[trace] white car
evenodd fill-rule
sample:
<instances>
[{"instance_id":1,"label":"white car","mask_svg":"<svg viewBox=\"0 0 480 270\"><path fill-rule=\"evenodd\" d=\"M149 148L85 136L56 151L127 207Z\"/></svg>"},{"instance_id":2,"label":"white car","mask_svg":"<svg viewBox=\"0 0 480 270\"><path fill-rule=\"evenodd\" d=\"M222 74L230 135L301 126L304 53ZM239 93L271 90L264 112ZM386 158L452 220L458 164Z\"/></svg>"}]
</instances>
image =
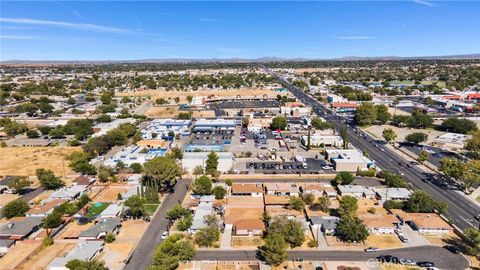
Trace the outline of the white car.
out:
<instances>
[{"instance_id":1,"label":"white car","mask_svg":"<svg viewBox=\"0 0 480 270\"><path fill-rule=\"evenodd\" d=\"M163 240L167 238L168 236L168 231L164 231L162 234L161 239Z\"/></svg>"},{"instance_id":2,"label":"white car","mask_svg":"<svg viewBox=\"0 0 480 270\"><path fill-rule=\"evenodd\" d=\"M416 262L414 260L408 259L403 259L403 258L399 260L400 264L405 265L416 265Z\"/></svg>"},{"instance_id":3,"label":"white car","mask_svg":"<svg viewBox=\"0 0 480 270\"><path fill-rule=\"evenodd\" d=\"M377 247L370 247L363 250L368 253L380 251L379 250Z\"/></svg>"}]
</instances>

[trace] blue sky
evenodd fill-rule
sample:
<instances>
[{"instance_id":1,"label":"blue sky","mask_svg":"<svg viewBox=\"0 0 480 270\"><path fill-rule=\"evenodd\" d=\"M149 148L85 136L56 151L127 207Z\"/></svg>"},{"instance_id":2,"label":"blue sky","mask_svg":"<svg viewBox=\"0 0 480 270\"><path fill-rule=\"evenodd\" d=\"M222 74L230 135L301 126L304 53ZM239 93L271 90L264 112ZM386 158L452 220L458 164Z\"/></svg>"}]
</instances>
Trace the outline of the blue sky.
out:
<instances>
[{"instance_id":1,"label":"blue sky","mask_svg":"<svg viewBox=\"0 0 480 270\"><path fill-rule=\"evenodd\" d=\"M281 57L330 58L346 56L418 56L480 53L480 2L474 1L415 1L367 1L267 2L141 2L83 1L79 2L37 1L33 2L17 1L0 1L0 60L20 59L25 60L121 60L159 58L222 58L239 57L246 58L269 57Z\"/></svg>"}]
</instances>

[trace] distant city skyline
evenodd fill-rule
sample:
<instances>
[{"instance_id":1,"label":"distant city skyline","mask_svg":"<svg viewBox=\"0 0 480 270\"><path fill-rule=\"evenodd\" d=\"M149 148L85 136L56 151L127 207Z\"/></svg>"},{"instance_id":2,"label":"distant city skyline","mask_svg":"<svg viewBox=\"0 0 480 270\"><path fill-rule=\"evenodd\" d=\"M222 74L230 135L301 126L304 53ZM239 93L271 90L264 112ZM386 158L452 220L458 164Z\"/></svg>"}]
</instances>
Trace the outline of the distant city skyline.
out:
<instances>
[{"instance_id":1,"label":"distant city skyline","mask_svg":"<svg viewBox=\"0 0 480 270\"><path fill-rule=\"evenodd\" d=\"M44 2L2 1L0 12L0 60L122 60L178 58L197 59L224 58L244 58L249 59L265 57L298 58L337 58L347 56L374 57L379 56L398 56L402 57L456 55L480 53L480 2L472 1L453 2L449 1L371 1L267 2L132 2L88 1L80 2L68 1L60 2L48 1Z\"/></svg>"}]
</instances>

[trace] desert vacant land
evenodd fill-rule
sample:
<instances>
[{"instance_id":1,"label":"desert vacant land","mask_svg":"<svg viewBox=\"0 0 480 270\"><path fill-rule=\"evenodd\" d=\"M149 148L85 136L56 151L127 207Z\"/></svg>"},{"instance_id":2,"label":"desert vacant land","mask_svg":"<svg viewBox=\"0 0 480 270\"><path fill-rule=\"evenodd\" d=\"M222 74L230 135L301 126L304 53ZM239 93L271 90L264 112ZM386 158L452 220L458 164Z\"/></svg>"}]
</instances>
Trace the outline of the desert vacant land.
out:
<instances>
[{"instance_id":1,"label":"desert vacant land","mask_svg":"<svg viewBox=\"0 0 480 270\"><path fill-rule=\"evenodd\" d=\"M74 173L68 166L68 162L66 159L68 155L75 151L81 151L81 148L77 147L4 147L0 149L0 155L1 159L0 166L0 175L15 175L22 176L35 175L36 169L41 168L49 169L59 176L68 175Z\"/></svg>"},{"instance_id":2,"label":"desert vacant land","mask_svg":"<svg viewBox=\"0 0 480 270\"><path fill-rule=\"evenodd\" d=\"M187 100L187 96L206 96L213 95L222 97L223 96L235 96L239 95L244 96L258 96L267 95L272 97L276 97L278 93L272 90L266 89L234 89L232 90L208 90L186 91L177 91L155 90L148 90L140 91L132 93L119 93L118 96L150 96L152 101L154 101L158 98L171 99L178 97L180 98L180 103L185 103Z\"/></svg>"}]
</instances>

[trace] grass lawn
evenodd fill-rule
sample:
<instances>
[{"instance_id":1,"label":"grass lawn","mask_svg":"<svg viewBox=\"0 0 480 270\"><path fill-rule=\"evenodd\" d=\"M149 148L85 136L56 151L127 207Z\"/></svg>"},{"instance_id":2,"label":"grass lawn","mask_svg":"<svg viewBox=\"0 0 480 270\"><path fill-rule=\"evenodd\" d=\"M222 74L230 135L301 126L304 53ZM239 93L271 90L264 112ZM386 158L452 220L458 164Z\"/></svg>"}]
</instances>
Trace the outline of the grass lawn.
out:
<instances>
[{"instance_id":1,"label":"grass lawn","mask_svg":"<svg viewBox=\"0 0 480 270\"><path fill-rule=\"evenodd\" d=\"M86 215L87 218L94 218L97 216L111 204L109 203L95 203L89 206L88 212Z\"/></svg>"},{"instance_id":2,"label":"grass lawn","mask_svg":"<svg viewBox=\"0 0 480 270\"><path fill-rule=\"evenodd\" d=\"M158 208L159 204L144 204L145 209L148 215L153 215L157 208Z\"/></svg>"}]
</instances>

